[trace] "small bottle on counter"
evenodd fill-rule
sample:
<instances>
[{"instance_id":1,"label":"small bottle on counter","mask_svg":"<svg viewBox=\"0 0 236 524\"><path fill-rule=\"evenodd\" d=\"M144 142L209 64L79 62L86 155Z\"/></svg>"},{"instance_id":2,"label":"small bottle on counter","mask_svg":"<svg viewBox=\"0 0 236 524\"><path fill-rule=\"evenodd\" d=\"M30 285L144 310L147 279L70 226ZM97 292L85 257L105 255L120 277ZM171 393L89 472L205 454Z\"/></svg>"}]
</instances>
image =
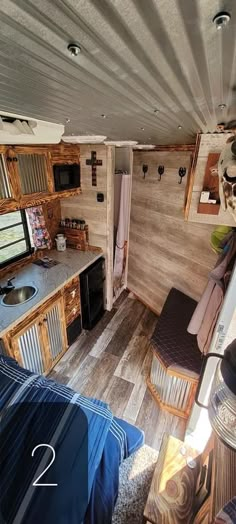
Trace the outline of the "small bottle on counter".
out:
<instances>
[{"instance_id":1,"label":"small bottle on counter","mask_svg":"<svg viewBox=\"0 0 236 524\"><path fill-rule=\"evenodd\" d=\"M77 219L77 229L80 230L81 229L80 224L80 219Z\"/></svg>"},{"instance_id":2,"label":"small bottle on counter","mask_svg":"<svg viewBox=\"0 0 236 524\"><path fill-rule=\"evenodd\" d=\"M77 225L77 221L74 217L72 220L72 228L75 229L76 229Z\"/></svg>"},{"instance_id":3,"label":"small bottle on counter","mask_svg":"<svg viewBox=\"0 0 236 524\"><path fill-rule=\"evenodd\" d=\"M83 230L85 229L85 224L86 224L85 220L80 220L80 229Z\"/></svg>"},{"instance_id":4,"label":"small bottle on counter","mask_svg":"<svg viewBox=\"0 0 236 524\"><path fill-rule=\"evenodd\" d=\"M70 220L69 218L65 218L65 227L67 227L68 229Z\"/></svg>"}]
</instances>

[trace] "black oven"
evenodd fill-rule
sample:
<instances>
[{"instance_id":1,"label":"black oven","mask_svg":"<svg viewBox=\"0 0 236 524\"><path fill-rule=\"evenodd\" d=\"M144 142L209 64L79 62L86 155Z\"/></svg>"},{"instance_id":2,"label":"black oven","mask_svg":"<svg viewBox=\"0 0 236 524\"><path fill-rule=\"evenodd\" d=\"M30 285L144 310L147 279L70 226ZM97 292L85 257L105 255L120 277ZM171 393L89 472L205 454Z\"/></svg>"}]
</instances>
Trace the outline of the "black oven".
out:
<instances>
[{"instance_id":1,"label":"black oven","mask_svg":"<svg viewBox=\"0 0 236 524\"><path fill-rule=\"evenodd\" d=\"M80 187L80 164L55 164L53 167L54 179L55 191L59 191L68 190Z\"/></svg>"}]
</instances>

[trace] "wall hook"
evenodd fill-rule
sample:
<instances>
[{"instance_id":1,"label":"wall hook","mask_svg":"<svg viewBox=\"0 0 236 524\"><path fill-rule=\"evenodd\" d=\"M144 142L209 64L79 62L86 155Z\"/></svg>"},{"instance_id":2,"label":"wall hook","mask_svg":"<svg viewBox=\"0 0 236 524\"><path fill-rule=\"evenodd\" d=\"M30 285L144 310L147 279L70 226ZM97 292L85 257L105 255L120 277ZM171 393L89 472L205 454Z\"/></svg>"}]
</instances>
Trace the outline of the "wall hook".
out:
<instances>
[{"instance_id":1,"label":"wall hook","mask_svg":"<svg viewBox=\"0 0 236 524\"><path fill-rule=\"evenodd\" d=\"M179 170L180 181L177 183L181 184L182 183L182 179L186 174L186 168L184 167L180 167Z\"/></svg>"},{"instance_id":2,"label":"wall hook","mask_svg":"<svg viewBox=\"0 0 236 524\"><path fill-rule=\"evenodd\" d=\"M147 164L143 164L142 168L143 172L143 177L145 180L146 174L148 171L148 165Z\"/></svg>"},{"instance_id":3,"label":"wall hook","mask_svg":"<svg viewBox=\"0 0 236 524\"><path fill-rule=\"evenodd\" d=\"M158 171L159 177L158 181L161 181L161 178L164 173L164 165L159 165L158 167Z\"/></svg>"}]
</instances>

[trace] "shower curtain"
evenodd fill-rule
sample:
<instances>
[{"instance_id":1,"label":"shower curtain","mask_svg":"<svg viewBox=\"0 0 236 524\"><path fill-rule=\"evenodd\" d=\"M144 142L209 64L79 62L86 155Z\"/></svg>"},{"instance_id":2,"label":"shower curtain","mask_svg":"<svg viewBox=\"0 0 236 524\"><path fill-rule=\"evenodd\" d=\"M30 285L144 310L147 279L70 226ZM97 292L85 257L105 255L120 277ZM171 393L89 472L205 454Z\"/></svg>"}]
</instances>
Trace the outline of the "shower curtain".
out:
<instances>
[{"instance_id":1,"label":"shower curtain","mask_svg":"<svg viewBox=\"0 0 236 524\"><path fill-rule=\"evenodd\" d=\"M115 247L114 269L113 284L113 288L114 296L117 297L124 283L125 270L126 264L127 252L128 230L130 207L131 175L114 175L117 176L122 176L121 187L120 199L119 216Z\"/></svg>"}]
</instances>

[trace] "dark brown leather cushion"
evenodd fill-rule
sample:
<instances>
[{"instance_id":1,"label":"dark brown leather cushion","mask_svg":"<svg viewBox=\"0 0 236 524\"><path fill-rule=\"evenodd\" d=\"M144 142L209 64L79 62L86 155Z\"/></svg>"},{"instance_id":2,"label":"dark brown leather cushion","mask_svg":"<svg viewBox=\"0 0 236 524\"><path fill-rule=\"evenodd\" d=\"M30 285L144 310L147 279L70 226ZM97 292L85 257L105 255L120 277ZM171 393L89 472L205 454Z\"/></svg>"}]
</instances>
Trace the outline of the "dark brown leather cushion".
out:
<instances>
[{"instance_id":1,"label":"dark brown leather cushion","mask_svg":"<svg viewBox=\"0 0 236 524\"><path fill-rule=\"evenodd\" d=\"M198 374L199 375L201 367L201 353L198 347L196 335L192 335L187 332L187 327L198 302L176 289L172 288L169 293L159 318L151 340L153 348L160 356L160 357L166 368L175 365Z\"/></svg>"}]
</instances>

